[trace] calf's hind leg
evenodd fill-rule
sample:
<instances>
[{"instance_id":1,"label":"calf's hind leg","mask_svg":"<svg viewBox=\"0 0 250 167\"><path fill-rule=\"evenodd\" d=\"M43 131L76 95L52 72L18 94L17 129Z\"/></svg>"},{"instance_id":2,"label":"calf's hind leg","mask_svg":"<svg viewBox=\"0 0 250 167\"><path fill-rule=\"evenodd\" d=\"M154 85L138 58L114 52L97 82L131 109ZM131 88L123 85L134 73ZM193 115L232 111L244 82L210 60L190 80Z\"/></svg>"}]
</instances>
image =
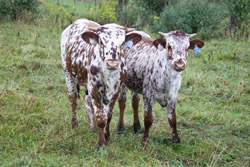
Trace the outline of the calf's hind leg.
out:
<instances>
[{"instance_id":1,"label":"calf's hind leg","mask_svg":"<svg viewBox=\"0 0 250 167\"><path fill-rule=\"evenodd\" d=\"M138 112L140 111L138 111L139 105L140 97L137 93L133 92L132 93L132 105L133 111L134 121L133 125L134 131L134 133L137 133L141 128L139 118Z\"/></svg>"},{"instance_id":2,"label":"calf's hind leg","mask_svg":"<svg viewBox=\"0 0 250 167\"><path fill-rule=\"evenodd\" d=\"M76 87L78 87L76 83L71 79L69 75L66 74L66 82L68 90L68 96L70 103L72 111L72 115L71 124L73 130L74 128L78 127L78 122L76 113L76 109L78 101L79 94L78 90L80 90Z\"/></svg>"},{"instance_id":3,"label":"calf's hind leg","mask_svg":"<svg viewBox=\"0 0 250 167\"><path fill-rule=\"evenodd\" d=\"M85 106L85 110L88 116L89 120L89 128L94 131L96 131L96 123L95 118L94 111L91 100L93 98L89 95L88 90L86 90L85 96L85 100L84 104Z\"/></svg>"},{"instance_id":4,"label":"calf's hind leg","mask_svg":"<svg viewBox=\"0 0 250 167\"><path fill-rule=\"evenodd\" d=\"M152 111L153 104L153 100L152 96L148 97L147 98L144 94L143 98L144 102L144 109L145 107L144 116L144 123L145 129L144 133L143 140L146 141L148 140L149 132L149 130L152 124L153 124L154 118L153 109Z\"/></svg>"},{"instance_id":5,"label":"calf's hind leg","mask_svg":"<svg viewBox=\"0 0 250 167\"><path fill-rule=\"evenodd\" d=\"M126 105L126 95L127 89L125 85L123 85L121 91L119 95L119 100L118 98L119 103L120 115L117 128L117 133L119 134L123 134L124 132L124 112Z\"/></svg>"}]
</instances>

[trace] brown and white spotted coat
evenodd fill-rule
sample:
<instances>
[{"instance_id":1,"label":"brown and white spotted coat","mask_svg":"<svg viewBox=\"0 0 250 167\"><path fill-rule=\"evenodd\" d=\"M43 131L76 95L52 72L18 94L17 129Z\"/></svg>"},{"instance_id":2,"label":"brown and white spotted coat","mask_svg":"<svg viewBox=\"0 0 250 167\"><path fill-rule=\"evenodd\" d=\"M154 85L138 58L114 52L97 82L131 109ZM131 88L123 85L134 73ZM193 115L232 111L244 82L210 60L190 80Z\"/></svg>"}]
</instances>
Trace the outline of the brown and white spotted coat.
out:
<instances>
[{"instance_id":1,"label":"brown and white spotted coat","mask_svg":"<svg viewBox=\"0 0 250 167\"><path fill-rule=\"evenodd\" d=\"M86 87L85 100L85 109L89 118L91 128L97 128L99 137L98 142L99 146L106 144L106 141L109 137L109 125L112 115L114 104L119 94L121 87L127 76L127 70L123 54L123 44L128 40L133 39L134 43L135 44L140 41L141 36L132 32L128 32L133 30L114 24L107 24L102 26L92 21L85 19L79 19L64 30L61 36L61 50L62 64L66 77L66 82L68 89L68 95L72 110L72 118L71 123L73 128L78 127L78 121L76 115L77 98L79 95L80 86Z\"/></svg>"},{"instance_id":2,"label":"brown and white spotted coat","mask_svg":"<svg viewBox=\"0 0 250 167\"><path fill-rule=\"evenodd\" d=\"M181 85L181 71L184 70L187 62L188 53L188 49L193 49L196 43L201 48L205 44L199 40L194 40L190 42L190 38L194 37L197 34L192 34L190 35L180 31L173 31L168 33L160 33L165 39L152 40L149 35L143 32L135 32L142 35L142 40L136 45L131 48L124 48L124 55L126 60L128 77L123 87L119 97L120 113L121 116L118 125L118 133L123 133L124 130L123 115L125 107L126 97L126 86L132 91L132 104L134 116L134 130L136 134L140 129L140 124L138 114L138 108L140 99L139 94L143 94L144 108L145 112L144 117L144 122L145 130L143 139L147 141L149 133L149 129L154 120L153 107L153 103L156 99L162 107L166 107L168 114L168 120L172 130L172 136L173 142L180 142L177 132L176 123L176 106L178 91Z\"/></svg>"}]
</instances>

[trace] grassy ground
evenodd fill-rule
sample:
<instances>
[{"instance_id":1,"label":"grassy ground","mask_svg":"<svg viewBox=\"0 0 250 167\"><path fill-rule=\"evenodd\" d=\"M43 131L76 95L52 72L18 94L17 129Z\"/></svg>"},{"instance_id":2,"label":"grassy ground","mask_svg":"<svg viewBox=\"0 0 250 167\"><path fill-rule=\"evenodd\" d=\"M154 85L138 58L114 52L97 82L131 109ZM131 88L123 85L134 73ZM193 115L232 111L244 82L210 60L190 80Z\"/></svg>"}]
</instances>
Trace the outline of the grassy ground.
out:
<instances>
[{"instance_id":1,"label":"grassy ground","mask_svg":"<svg viewBox=\"0 0 250 167\"><path fill-rule=\"evenodd\" d=\"M250 116L249 112L250 102L250 73L249 69L250 59L249 41L236 41L228 39L216 39L205 41L206 45L199 55L194 55L190 52L187 69L183 73L183 80L181 89L178 96L177 115L179 134L181 138L181 144L174 144L170 143L171 135L171 130L168 124L166 111L158 103L154 104L155 121L151 129L149 142L145 143L141 140L142 134L133 135L132 125L133 119L129 92L125 117L125 135L116 135L116 127L119 113L118 105L116 105L111 125L111 139L106 147L97 152L97 134L89 131L87 116L84 110L82 98L79 105L78 116L80 125L77 130L72 130L70 125L71 113L64 76L61 66L59 41L61 29L43 17L33 22L14 22L0 21L0 166L139 166L249 166L249 143ZM143 106L141 101L140 110L140 119L143 117ZM143 118L140 123L143 125Z\"/></svg>"}]
</instances>

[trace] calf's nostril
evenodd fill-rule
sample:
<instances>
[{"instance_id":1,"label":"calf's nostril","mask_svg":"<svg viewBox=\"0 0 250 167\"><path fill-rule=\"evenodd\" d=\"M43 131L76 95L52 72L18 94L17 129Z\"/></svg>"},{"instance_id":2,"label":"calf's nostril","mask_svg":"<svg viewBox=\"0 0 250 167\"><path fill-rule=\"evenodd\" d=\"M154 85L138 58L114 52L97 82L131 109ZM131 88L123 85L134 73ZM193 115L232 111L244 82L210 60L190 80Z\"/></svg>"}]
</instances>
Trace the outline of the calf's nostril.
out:
<instances>
[{"instance_id":1,"label":"calf's nostril","mask_svg":"<svg viewBox=\"0 0 250 167\"><path fill-rule=\"evenodd\" d=\"M115 61L116 57L116 53L113 53L112 56L112 57Z\"/></svg>"},{"instance_id":2,"label":"calf's nostril","mask_svg":"<svg viewBox=\"0 0 250 167\"><path fill-rule=\"evenodd\" d=\"M181 63L182 61L183 63L182 59L179 59L177 62Z\"/></svg>"}]
</instances>

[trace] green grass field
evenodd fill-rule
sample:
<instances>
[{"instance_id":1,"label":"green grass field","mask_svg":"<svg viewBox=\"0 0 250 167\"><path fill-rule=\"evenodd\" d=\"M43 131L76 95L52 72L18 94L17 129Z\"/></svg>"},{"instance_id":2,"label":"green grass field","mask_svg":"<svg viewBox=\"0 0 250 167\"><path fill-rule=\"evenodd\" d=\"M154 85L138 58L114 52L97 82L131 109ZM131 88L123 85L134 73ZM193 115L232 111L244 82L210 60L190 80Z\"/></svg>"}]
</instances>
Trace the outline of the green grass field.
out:
<instances>
[{"instance_id":1,"label":"green grass field","mask_svg":"<svg viewBox=\"0 0 250 167\"><path fill-rule=\"evenodd\" d=\"M97 134L89 131L87 115L84 111L83 92L81 92L81 99L78 108L79 128L75 130L70 129L71 111L68 100L64 74L61 67L60 50L60 37L61 31L56 24L50 22L45 16L32 22L18 21L14 22L0 21L0 166L129 166L244 166L249 167L250 155L249 147L250 131L250 41L237 41L229 39L213 39L205 42L205 46L200 55L193 55L190 50L187 68L183 73L182 87L179 92L177 108L177 122L181 144L171 144L171 129L168 124L167 117L167 112L156 103L154 105L155 121L150 131L150 139L146 143L142 141L142 134L133 134L133 117L129 91L125 116L125 135L118 135L116 131L119 112L117 103L114 111L114 115L111 124L111 138L106 147L97 150ZM142 101L139 106L141 122L143 126L143 106Z\"/></svg>"}]
</instances>

